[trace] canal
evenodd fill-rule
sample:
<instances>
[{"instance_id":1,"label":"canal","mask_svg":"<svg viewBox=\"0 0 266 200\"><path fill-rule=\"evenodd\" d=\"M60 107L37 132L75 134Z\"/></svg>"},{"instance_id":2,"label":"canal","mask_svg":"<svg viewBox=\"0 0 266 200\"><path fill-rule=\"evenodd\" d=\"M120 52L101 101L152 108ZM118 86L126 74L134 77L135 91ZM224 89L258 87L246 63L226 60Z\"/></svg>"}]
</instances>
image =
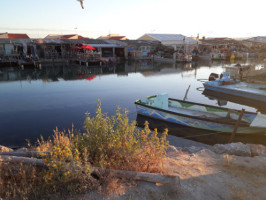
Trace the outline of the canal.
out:
<instances>
[{"instance_id":1,"label":"canal","mask_svg":"<svg viewBox=\"0 0 266 200\"><path fill-rule=\"evenodd\" d=\"M92 66L89 67L76 65L48 66L41 69L27 69L21 70L17 68L8 67L0 68L0 145L17 146L26 145L25 139L29 139L33 143L42 135L46 138L53 134L53 130L57 127L61 130L71 128L72 124L78 129L82 129L82 125L85 118L85 113L88 112L93 116L97 105L97 99L101 100L103 112L113 115L117 106L128 109L130 119L135 121L137 116L134 101L137 99L145 99L145 97L156 94L166 92L173 98L184 99L187 90L186 100L238 109L244 108L249 111L256 111L257 109L251 106L246 106L236 103L222 101L218 101L203 94L203 88L202 81L206 80L212 72L219 74L224 71L225 63L217 62L174 64L139 62L132 63L124 63L106 67ZM266 142L266 135L260 141Z\"/></svg>"}]
</instances>

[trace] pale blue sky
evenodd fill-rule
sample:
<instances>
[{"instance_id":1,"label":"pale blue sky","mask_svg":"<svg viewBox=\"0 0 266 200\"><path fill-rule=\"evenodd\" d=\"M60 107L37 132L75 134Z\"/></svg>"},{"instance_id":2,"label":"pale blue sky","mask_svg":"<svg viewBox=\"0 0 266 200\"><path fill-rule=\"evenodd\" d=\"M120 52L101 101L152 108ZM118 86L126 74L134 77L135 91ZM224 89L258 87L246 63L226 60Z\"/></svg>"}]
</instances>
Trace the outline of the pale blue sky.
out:
<instances>
[{"instance_id":1,"label":"pale blue sky","mask_svg":"<svg viewBox=\"0 0 266 200\"><path fill-rule=\"evenodd\" d=\"M75 0L0 0L0 6L1 10L0 15L0 32L21 33L26 33L31 37L43 37L49 34L66 34L77 33L84 36L94 38L111 33L116 33L127 36L130 39L135 39L146 33L173 33L182 34L188 36L195 36L199 33L200 37L204 36L209 37L231 37L266 36L265 15L265 10L266 4L265 0L225 0L221 1L213 0L137 0L130 1L126 0L100 0L96 1L88 0L84 0L84 4L85 10L81 9L80 3Z\"/></svg>"}]
</instances>

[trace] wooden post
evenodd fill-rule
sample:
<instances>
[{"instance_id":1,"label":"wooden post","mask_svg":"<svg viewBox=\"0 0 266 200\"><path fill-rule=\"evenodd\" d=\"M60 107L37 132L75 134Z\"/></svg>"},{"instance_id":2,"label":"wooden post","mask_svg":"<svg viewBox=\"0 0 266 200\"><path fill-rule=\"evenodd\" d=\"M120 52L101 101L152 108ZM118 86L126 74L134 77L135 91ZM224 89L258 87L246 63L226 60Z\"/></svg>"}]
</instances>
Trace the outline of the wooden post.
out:
<instances>
[{"instance_id":1,"label":"wooden post","mask_svg":"<svg viewBox=\"0 0 266 200\"><path fill-rule=\"evenodd\" d=\"M187 98L187 95L190 88L190 84L187 89L184 97L183 100L184 102Z\"/></svg>"},{"instance_id":2,"label":"wooden post","mask_svg":"<svg viewBox=\"0 0 266 200\"><path fill-rule=\"evenodd\" d=\"M229 143L231 143L233 140L237 131L239 124L242 118L245 111L245 109L242 109L238 119L235 125L234 129L230 138L228 142Z\"/></svg>"}]
</instances>

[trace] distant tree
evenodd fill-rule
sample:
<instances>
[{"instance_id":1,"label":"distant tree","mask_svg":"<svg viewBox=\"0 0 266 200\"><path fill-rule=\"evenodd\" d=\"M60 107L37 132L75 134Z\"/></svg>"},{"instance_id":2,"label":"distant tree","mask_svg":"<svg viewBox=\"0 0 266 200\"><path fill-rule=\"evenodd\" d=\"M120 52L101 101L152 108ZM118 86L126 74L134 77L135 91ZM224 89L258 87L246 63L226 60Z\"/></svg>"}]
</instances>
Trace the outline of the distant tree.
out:
<instances>
[{"instance_id":1,"label":"distant tree","mask_svg":"<svg viewBox=\"0 0 266 200\"><path fill-rule=\"evenodd\" d=\"M84 9L83 1L85 0L76 0L80 2L82 9Z\"/></svg>"},{"instance_id":2,"label":"distant tree","mask_svg":"<svg viewBox=\"0 0 266 200\"><path fill-rule=\"evenodd\" d=\"M202 38L202 40L205 40L206 39L204 35Z\"/></svg>"}]
</instances>

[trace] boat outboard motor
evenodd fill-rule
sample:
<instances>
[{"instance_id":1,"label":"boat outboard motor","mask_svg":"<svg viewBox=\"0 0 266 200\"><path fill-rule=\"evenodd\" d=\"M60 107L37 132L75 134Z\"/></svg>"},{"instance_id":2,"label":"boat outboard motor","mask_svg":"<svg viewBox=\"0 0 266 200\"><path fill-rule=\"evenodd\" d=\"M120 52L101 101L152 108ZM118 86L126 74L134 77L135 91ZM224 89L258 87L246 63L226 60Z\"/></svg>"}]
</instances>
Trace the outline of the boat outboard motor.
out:
<instances>
[{"instance_id":1,"label":"boat outboard motor","mask_svg":"<svg viewBox=\"0 0 266 200\"><path fill-rule=\"evenodd\" d=\"M219 79L219 75L215 73L211 73L208 80L211 81L213 81L217 79L218 77Z\"/></svg>"}]
</instances>

